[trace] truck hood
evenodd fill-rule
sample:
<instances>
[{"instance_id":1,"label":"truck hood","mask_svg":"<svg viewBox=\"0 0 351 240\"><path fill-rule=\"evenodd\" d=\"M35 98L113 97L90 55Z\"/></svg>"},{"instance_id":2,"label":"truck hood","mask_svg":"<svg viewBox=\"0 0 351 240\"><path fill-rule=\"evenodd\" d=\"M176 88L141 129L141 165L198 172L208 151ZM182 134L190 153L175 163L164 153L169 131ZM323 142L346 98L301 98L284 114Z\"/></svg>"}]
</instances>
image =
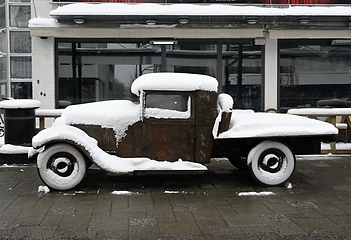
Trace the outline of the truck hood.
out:
<instances>
[{"instance_id":1,"label":"truck hood","mask_svg":"<svg viewBox=\"0 0 351 240\"><path fill-rule=\"evenodd\" d=\"M256 113L251 110L233 110L228 131L221 133L217 136L218 125L221 119L221 114L218 115L213 130L213 136L216 138L246 138L269 137L304 136L313 136L334 135L338 134L338 129L334 126L332 124L304 117L285 114L273 113Z\"/></svg>"},{"instance_id":2,"label":"truck hood","mask_svg":"<svg viewBox=\"0 0 351 240\"><path fill-rule=\"evenodd\" d=\"M128 127L136 122L140 121L141 115L140 104L136 104L130 101L126 100L108 100L110 101L105 101L82 104L76 105L72 105L66 108L63 112L60 118L56 119L54 126L63 125L75 125L79 124L90 125L98 125L104 128L112 128L115 133L117 142L123 138Z\"/></svg>"}]
</instances>

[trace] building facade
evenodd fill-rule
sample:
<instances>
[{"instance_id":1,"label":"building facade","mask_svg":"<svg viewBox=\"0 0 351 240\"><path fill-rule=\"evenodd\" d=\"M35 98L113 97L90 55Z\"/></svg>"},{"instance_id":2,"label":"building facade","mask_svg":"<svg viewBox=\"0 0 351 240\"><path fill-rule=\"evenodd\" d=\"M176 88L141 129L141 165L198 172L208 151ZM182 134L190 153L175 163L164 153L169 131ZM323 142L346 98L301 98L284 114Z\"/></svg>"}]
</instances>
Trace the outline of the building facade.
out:
<instances>
[{"instance_id":1,"label":"building facade","mask_svg":"<svg viewBox=\"0 0 351 240\"><path fill-rule=\"evenodd\" d=\"M184 72L211 75L219 80L219 92L227 92L235 98L235 108L251 108L257 111L274 108L284 113L287 109L303 106L316 106L318 100L337 98L351 98L351 3L331 1L305 2L263 2L221 3L217 1L204 3L196 1L187 3L178 2L140 3L67 3L60 1L36 0L31 2L13 2L6 0L4 10L5 31L0 36L6 36L7 46L0 58L3 73L0 82L2 96L11 96L17 98L32 98L42 101L42 108L58 108L73 104L113 99L124 99L137 100L130 92L131 82L140 75L152 72ZM24 24L25 17L28 12L32 15L29 24Z\"/></svg>"}]
</instances>

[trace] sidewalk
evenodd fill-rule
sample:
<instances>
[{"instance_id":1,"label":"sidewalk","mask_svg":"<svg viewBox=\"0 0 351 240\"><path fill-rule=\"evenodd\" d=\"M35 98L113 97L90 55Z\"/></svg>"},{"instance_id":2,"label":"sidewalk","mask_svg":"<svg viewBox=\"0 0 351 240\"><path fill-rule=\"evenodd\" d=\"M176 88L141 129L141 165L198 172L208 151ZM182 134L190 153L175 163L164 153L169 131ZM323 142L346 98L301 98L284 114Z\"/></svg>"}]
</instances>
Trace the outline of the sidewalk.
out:
<instances>
[{"instance_id":1,"label":"sidewalk","mask_svg":"<svg viewBox=\"0 0 351 240\"><path fill-rule=\"evenodd\" d=\"M63 239L218 239L351 239L351 156L343 156L329 160L299 160L295 171L290 181L292 188L285 187L267 188L261 187L254 182L248 172L238 170L230 165L228 161L214 159L209 166L209 170L206 174L156 175L128 175L110 176L96 169L90 169L82 185L76 191L39 193L38 187L43 185L37 173L36 167L32 165L18 165L14 167L0 166L0 239Z\"/></svg>"}]
</instances>

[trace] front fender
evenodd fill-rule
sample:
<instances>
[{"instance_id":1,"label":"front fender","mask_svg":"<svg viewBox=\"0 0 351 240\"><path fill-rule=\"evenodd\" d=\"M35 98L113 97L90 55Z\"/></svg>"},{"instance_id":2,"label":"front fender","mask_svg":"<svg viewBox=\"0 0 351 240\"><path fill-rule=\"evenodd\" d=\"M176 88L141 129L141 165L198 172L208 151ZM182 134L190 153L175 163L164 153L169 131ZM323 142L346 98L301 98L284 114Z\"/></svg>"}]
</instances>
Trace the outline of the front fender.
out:
<instances>
[{"instance_id":1,"label":"front fender","mask_svg":"<svg viewBox=\"0 0 351 240\"><path fill-rule=\"evenodd\" d=\"M92 138L83 131L78 128L72 126L66 125L58 126L48 128L41 131L36 135L32 139L32 145L35 152L30 155L34 155L36 151L37 152L44 150L44 147L57 143L61 143L63 142L68 143L76 147L92 161L91 155L89 149L93 146L97 146L98 142L93 138Z\"/></svg>"}]
</instances>

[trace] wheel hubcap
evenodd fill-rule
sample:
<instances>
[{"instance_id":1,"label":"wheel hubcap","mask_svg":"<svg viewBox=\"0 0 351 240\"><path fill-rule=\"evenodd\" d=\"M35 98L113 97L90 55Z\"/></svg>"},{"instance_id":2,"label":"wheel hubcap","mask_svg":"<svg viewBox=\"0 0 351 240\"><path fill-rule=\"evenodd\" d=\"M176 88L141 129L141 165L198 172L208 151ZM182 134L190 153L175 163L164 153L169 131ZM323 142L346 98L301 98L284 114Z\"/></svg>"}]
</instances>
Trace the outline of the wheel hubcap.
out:
<instances>
[{"instance_id":1,"label":"wheel hubcap","mask_svg":"<svg viewBox=\"0 0 351 240\"><path fill-rule=\"evenodd\" d=\"M277 149L269 149L265 151L261 154L261 155L258 162L260 168L270 173L276 173L280 171L283 165L283 163L286 158L285 154L281 151Z\"/></svg>"},{"instance_id":2,"label":"wheel hubcap","mask_svg":"<svg viewBox=\"0 0 351 240\"><path fill-rule=\"evenodd\" d=\"M48 162L46 167L51 170L56 174L62 177L66 177L70 176L73 172L76 161L74 157L68 153L62 152L55 154L51 156Z\"/></svg>"}]
</instances>

